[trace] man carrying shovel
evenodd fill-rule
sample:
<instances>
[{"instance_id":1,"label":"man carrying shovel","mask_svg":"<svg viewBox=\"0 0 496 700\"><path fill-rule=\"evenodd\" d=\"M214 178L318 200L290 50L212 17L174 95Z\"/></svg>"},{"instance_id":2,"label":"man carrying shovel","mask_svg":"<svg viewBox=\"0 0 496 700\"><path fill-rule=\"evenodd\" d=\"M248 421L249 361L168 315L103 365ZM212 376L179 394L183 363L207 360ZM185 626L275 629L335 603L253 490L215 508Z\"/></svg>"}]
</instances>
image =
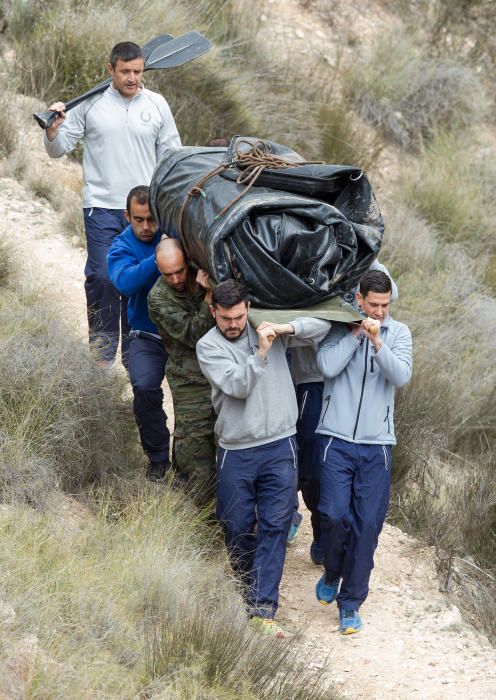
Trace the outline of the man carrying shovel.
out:
<instances>
[{"instance_id":1,"label":"man carrying shovel","mask_svg":"<svg viewBox=\"0 0 496 700\"><path fill-rule=\"evenodd\" d=\"M85 268L85 287L87 302L90 345L98 346L101 367L113 366L119 340L119 324L124 341L122 348L124 365L126 362L126 342L124 336L127 330L126 301L114 288L108 277L106 259L111 242L129 224L124 217L127 193L137 185L150 182L154 167L166 149L180 147L181 143L174 119L166 100L159 94L146 89L141 83L145 65L142 49L132 42L121 42L112 49L108 66L111 82L107 89L85 100L66 115L64 102L57 102L49 108L59 114L45 132L45 148L50 157L59 157L72 150L82 139L84 143L83 164L83 206L88 258Z\"/></svg>"}]
</instances>

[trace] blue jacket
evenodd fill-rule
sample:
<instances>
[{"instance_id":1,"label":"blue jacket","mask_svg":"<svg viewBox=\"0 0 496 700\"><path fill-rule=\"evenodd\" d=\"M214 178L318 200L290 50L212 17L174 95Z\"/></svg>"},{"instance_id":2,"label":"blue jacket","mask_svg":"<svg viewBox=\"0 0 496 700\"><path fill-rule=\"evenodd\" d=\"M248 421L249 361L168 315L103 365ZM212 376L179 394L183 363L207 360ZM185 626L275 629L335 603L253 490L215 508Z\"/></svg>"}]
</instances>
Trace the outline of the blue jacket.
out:
<instances>
[{"instance_id":1,"label":"blue jacket","mask_svg":"<svg viewBox=\"0 0 496 700\"><path fill-rule=\"evenodd\" d=\"M127 315L130 328L158 334L157 328L150 320L148 313L147 296L160 274L155 262L155 249L161 238L162 233L159 229L154 239L148 244L137 239L129 225L120 235L116 236L112 243L107 256L108 273L110 279L117 290L123 295L128 297Z\"/></svg>"},{"instance_id":2,"label":"blue jacket","mask_svg":"<svg viewBox=\"0 0 496 700\"><path fill-rule=\"evenodd\" d=\"M412 338L408 327L388 316L381 325L380 336L384 344L376 354L371 342L362 334L358 337L353 336L347 324L335 323L326 337L320 344L317 356L317 363L324 377L323 407L316 433L338 437L346 441L362 444L379 444L392 445L396 444L394 429L394 390L408 383L412 372Z\"/></svg>"}]
</instances>

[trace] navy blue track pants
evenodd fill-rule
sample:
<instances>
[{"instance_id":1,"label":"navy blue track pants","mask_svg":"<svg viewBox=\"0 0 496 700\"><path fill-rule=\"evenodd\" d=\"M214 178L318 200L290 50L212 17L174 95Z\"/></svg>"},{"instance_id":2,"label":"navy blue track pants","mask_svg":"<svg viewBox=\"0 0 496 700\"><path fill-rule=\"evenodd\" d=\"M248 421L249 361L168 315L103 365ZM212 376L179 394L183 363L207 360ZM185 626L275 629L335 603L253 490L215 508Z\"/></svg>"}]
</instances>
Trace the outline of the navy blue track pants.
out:
<instances>
[{"instance_id":1,"label":"navy blue track pants","mask_svg":"<svg viewBox=\"0 0 496 700\"><path fill-rule=\"evenodd\" d=\"M168 461L170 436L167 426L167 417L163 408L163 392L162 388L168 356L162 340L151 337L131 337L129 344L129 376L133 391L133 409L140 436L141 443L144 451L152 461Z\"/></svg>"},{"instance_id":2,"label":"navy blue track pants","mask_svg":"<svg viewBox=\"0 0 496 700\"><path fill-rule=\"evenodd\" d=\"M391 470L392 462L391 445L358 444L327 436L321 436L321 479L320 488L321 538L327 582L341 577L342 581L337 603L340 609L357 610L367 597L370 575L374 565L373 557L386 515L389 503Z\"/></svg>"},{"instance_id":3,"label":"navy blue track pants","mask_svg":"<svg viewBox=\"0 0 496 700\"><path fill-rule=\"evenodd\" d=\"M229 450L219 447L217 459L217 499L216 514L225 531L225 540L232 567L244 585L244 591L250 614L273 618L278 607L279 587L284 565L286 550L286 540L292 519L297 483L297 446L295 437L289 437L252 448Z\"/></svg>"},{"instance_id":4,"label":"navy blue track pants","mask_svg":"<svg viewBox=\"0 0 496 700\"><path fill-rule=\"evenodd\" d=\"M323 382L300 383L296 388L299 416L297 423L297 438L299 450L298 459L298 488L302 494L303 500L311 514L311 521L313 533L313 538L316 542L320 542L320 514L318 510L320 495L320 436L315 433L319 421L322 406Z\"/></svg>"},{"instance_id":5,"label":"navy blue track pants","mask_svg":"<svg viewBox=\"0 0 496 700\"><path fill-rule=\"evenodd\" d=\"M122 210L95 208L84 208L84 221L87 246L87 259L85 267L85 289L86 295L90 345L98 346L101 359L112 361L115 357L119 341L119 330L122 335L122 344L121 348L123 365L127 368L128 337L127 308L127 298L121 296L112 284L108 276L107 265L107 253L114 238L121 233L128 224Z\"/></svg>"}]
</instances>

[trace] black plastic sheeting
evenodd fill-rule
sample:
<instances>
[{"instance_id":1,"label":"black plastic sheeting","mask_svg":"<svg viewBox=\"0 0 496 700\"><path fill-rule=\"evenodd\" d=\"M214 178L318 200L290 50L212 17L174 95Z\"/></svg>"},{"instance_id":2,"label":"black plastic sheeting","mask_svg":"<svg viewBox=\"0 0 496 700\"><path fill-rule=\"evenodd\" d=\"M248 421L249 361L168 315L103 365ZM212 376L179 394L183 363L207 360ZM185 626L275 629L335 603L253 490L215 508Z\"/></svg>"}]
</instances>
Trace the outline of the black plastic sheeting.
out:
<instances>
[{"instance_id":1,"label":"black plastic sheeting","mask_svg":"<svg viewBox=\"0 0 496 700\"><path fill-rule=\"evenodd\" d=\"M201 187L202 191L187 201L182 222L182 241L188 256L218 282L232 277L245 282L256 305L269 308L300 308L337 296L341 296L354 287L379 252L384 229L382 216L366 175L358 168L336 165L305 165L264 171L253 187L221 216L218 215L245 187L236 183L239 172L234 154L235 136L229 148L191 147L169 150L158 164L152 179L150 193L151 209L162 230L180 230L180 212L188 193L205 176L224 162L232 163L228 169L206 181ZM293 162L303 161L297 152L267 140L271 152Z\"/></svg>"}]
</instances>

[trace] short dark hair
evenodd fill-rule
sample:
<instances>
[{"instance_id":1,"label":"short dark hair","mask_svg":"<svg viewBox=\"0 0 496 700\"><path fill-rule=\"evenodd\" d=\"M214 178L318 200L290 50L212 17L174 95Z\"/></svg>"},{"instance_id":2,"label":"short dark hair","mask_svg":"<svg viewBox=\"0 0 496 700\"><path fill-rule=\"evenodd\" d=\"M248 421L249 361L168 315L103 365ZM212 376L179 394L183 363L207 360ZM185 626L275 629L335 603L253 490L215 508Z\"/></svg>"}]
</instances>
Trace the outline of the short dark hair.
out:
<instances>
[{"instance_id":1,"label":"short dark hair","mask_svg":"<svg viewBox=\"0 0 496 700\"><path fill-rule=\"evenodd\" d=\"M127 196L126 205L126 211L131 215L131 204L133 199L135 199L139 205L149 204L149 187L144 185L138 185L130 190Z\"/></svg>"},{"instance_id":2,"label":"short dark hair","mask_svg":"<svg viewBox=\"0 0 496 700\"><path fill-rule=\"evenodd\" d=\"M109 61L113 68L115 68L117 61L121 60L126 62L140 58L144 58L140 46L132 42L127 41L116 44L111 51Z\"/></svg>"},{"instance_id":3,"label":"short dark hair","mask_svg":"<svg viewBox=\"0 0 496 700\"><path fill-rule=\"evenodd\" d=\"M359 286L359 290L364 299L370 291L378 293L387 293L392 291L392 285L390 277L382 271L376 270L368 270L360 279Z\"/></svg>"},{"instance_id":4,"label":"short dark hair","mask_svg":"<svg viewBox=\"0 0 496 700\"><path fill-rule=\"evenodd\" d=\"M247 288L244 284L233 279L229 279L221 283L215 287L212 293L212 304L216 309L219 305L225 308L230 308L242 302L246 305L249 300L249 293Z\"/></svg>"}]
</instances>

